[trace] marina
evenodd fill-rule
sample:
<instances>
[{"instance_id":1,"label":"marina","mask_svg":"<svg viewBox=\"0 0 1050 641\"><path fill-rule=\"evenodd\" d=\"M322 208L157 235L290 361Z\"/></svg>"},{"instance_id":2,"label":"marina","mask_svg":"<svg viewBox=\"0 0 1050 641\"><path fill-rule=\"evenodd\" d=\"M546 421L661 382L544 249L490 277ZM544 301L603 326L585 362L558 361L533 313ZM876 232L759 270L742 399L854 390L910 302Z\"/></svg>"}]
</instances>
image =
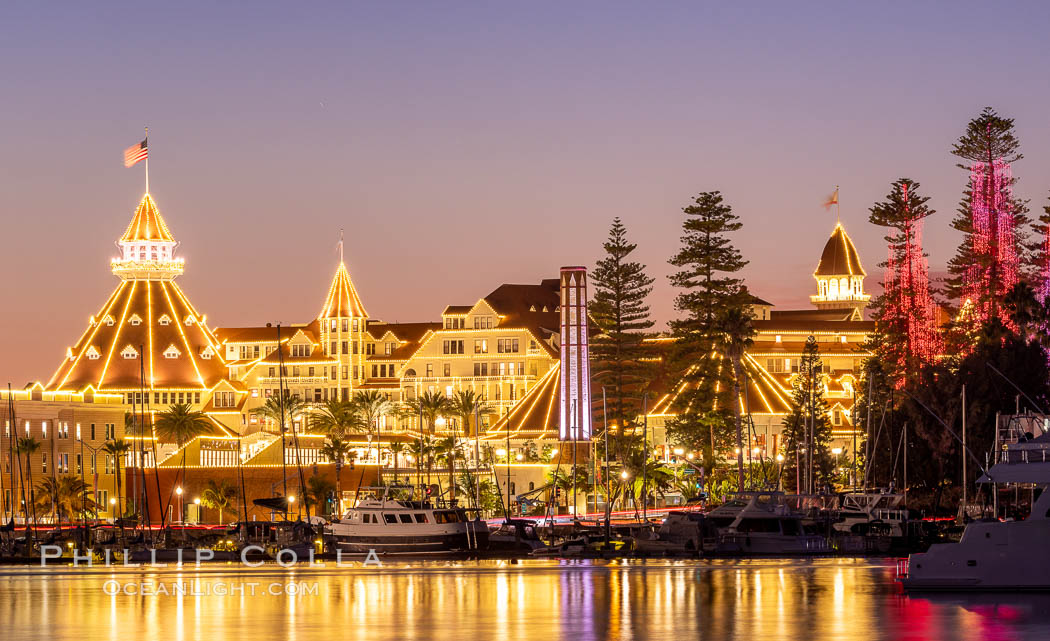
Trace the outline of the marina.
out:
<instances>
[{"instance_id":1,"label":"marina","mask_svg":"<svg viewBox=\"0 0 1050 641\"><path fill-rule=\"evenodd\" d=\"M59 568L0 570L0 613L7 637L24 641L69 641L113 638L111 630L121 630L121 637L176 641L224 636L245 637L265 634L293 640L352 634L355 640L469 638L600 640L617 639L654 640L672 638L773 641L802 638L818 641L855 638L897 640L1040 639L1050 635L1044 612L1050 610L1050 595L906 595L895 587L893 562L844 559L708 561L480 561L384 563L382 567L282 569L272 564L254 569L211 565L198 569L65 571ZM147 592L181 582L190 584L196 595L106 595L102 585L111 580ZM308 593L285 594L289 583ZM279 594L269 594L269 585L277 583Z\"/></svg>"}]
</instances>

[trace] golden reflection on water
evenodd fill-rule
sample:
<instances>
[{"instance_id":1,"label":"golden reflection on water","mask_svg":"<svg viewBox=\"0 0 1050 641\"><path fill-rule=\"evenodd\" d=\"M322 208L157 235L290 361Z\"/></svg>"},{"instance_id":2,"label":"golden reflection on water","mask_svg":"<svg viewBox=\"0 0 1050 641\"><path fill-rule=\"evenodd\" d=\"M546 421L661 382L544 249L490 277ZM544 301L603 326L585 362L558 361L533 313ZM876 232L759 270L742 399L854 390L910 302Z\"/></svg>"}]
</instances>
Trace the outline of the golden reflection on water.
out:
<instances>
[{"instance_id":1,"label":"golden reflection on water","mask_svg":"<svg viewBox=\"0 0 1050 641\"><path fill-rule=\"evenodd\" d=\"M3 638L19 640L80 641L141 639L163 641L247 641L266 637L306 641L328 638L451 641L472 638L589 641L593 639L803 639L912 639L917 640L1050 638L1050 597L1017 595L913 598L896 593L889 564L864 560L824 559L789 561L576 561L387 563L383 568L244 568L232 565L159 569L8 568L0 572L0 627ZM109 580L124 584L156 586L187 582L204 595L106 595L102 585ZM314 594L267 594L269 585L316 586ZM224 596L212 594L219 586L244 588Z\"/></svg>"}]
</instances>

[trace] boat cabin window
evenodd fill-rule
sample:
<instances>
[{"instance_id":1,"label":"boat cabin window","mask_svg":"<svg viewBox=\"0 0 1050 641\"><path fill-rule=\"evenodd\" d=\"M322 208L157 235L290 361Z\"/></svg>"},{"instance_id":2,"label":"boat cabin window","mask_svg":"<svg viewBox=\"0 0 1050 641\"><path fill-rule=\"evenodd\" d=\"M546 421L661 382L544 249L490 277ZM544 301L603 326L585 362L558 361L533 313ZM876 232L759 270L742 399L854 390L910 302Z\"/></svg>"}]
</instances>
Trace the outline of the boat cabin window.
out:
<instances>
[{"instance_id":1,"label":"boat cabin window","mask_svg":"<svg viewBox=\"0 0 1050 641\"><path fill-rule=\"evenodd\" d=\"M412 520L411 515L407 514L400 514L399 517L401 523L412 523Z\"/></svg>"},{"instance_id":2,"label":"boat cabin window","mask_svg":"<svg viewBox=\"0 0 1050 641\"><path fill-rule=\"evenodd\" d=\"M454 523L459 522L458 514L454 512L448 511L444 512L438 511L440 512L434 512L435 520L436 523Z\"/></svg>"},{"instance_id":3,"label":"boat cabin window","mask_svg":"<svg viewBox=\"0 0 1050 641\"><path fill-rule=\"evenodd\" d=\"M416 524L417 523L428 523L427 514L421 513L414 514Z\"/></svg>"},{"instance_id":4,"label":"boat cabin window","mask_svg":"<svg viewBox=\"0 0 1050 641\"><path fill-rule=\"evenodd\" d=\"M799 521L788 519L786 519L781 522L783 534L791 536L797 536L802 534L801 525Z\"/></svg>"},{"instance_id":5,"label":"boat cabin window","mask_svg":"<svg viewBox=\"0 0 1050 641\"><path fill-rule=\"evenodd\" d=\"M746 518L741 520L740 524L736 528L738 532L755 532L780 533L779 520L770 518Z\"/></svg>"},{"instance_id":6,"label":"boat cabin window","mask_svg":"<svg viewBox=\"0 0 1050 641\"><path fill-rule=\"evenodd\" d=\"M396 524L397 520L396 515L392 514L384 514L384 518L386 523L391 524Z\"/></svg>"}]
</instances>

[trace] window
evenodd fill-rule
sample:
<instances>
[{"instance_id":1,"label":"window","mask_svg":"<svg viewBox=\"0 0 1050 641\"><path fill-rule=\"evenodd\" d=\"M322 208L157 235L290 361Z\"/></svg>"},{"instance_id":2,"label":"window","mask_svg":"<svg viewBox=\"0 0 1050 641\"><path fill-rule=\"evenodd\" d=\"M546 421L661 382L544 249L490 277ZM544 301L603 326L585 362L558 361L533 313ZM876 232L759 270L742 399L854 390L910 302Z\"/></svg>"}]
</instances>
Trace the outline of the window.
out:
<instances>
[{"instance_id":1,"label":"window","mask_svg":"<svg viewBox=\"0 0 1050 641\"><path fill-rule=\"evenodd\" d=\"M448 377L452 376L451 375L451 364L449 363L444 363L443 366L443 376Z\"/></svg>"},{"instance_id":2,"label":"window","mask_svg":"<svg viewBox=\"0 0 1050 641\"><path fill-rule=\"evenodd\" d=\"M413 515L416 523L428 523L427 517L425 513L416 513Z\"/></svg>"},{"instance_id":3,"label":"window","mask_svg":"<svg viewBox=\"0 0 1050 641\"><path fill-rule=\"evenodd\" d=\"M334 341L330 341L329 354L336 354L337 352L337 341L332 340Z\"/></svg>"},{"instance_id":4,"label":"window","mask_svg":"<svg viewBox=\"0 0 1050 641\"><path fill-rule=\"evenodd\" d=\"M171 323L171 319L168 315L164 314L158 319L158 323L163 326L167 326Z\"/></svg>"},{"instance_id":5,"label":"window","mask_svg":"<svg viewBox=\"0 0 1050 641\"><path fill-rule=\"evenodd\" d=\"M47 456L47 452L42 452L41 457L41 469L42 473L47 473L47 467L48 463Z\"/></svg>"},{"instance_id":6,"label":"window","mask_svg":"<svg viewBox=\"0 0 1050 641\"><path fill-rule=\"evenodd\" d=\"M343 366L342 367L342 379L344 380L348 380L349 376L349 367L345 365Z\"/></svg>"},{"instance_id":7,"label":"window","mask_svg":"<svg viewBox=\"0 0 1050 641\"><path fill-rule=\"evenodd\" d=\"M236 394L232 391L219 391L214 394L213 403L216 408L231 408L236 406Z\"/></svg>"},{"instance_id":8,"label":"window","mask_svg":"<svg viewBox=\"0 0 1050 641\"><path fill-rule=\"evenodd\" d=\"M178 350L174 344L170 344L163 354L165 359L177 359L181 354L180 350Z\"/></svg>"},{"instance_id":9,"label":"window","mask_svg":"<svg viewBox=\"0 0 1050 641\"><path fill-rule=\"evenodd\" d=\"M433 364L431 363L427 363L426 366L426 374L424 374L428 377L432 377L433 375Z\"/></svg>"},{"instance_id":10,"label":"window","mask_svg":"<svg viewBox=\"0 0 1050 641\"><path fill-rule=\"evenodd\" d=\"M190 326L194 324L195 320L193 316L191 315L187 315L184 320L184 324L188 326Z\"/></svg>"},{"instance_id":11,"label":"window","mask_svg":"<svg viewBox=\"0 0 1050 641\"><path fill-rule=\"evenodd\" d=\"M447 340L443 342L443 354L464 354L464 340Z\"/></svg>"},{"instance_id":12,"label":"window","mask_svg":"<svg viewBox=\"0 0 1050 641\"><path fill-rule=\"evenodd\" d=\"M348 330L348 319L342 319L342 332L347 332Z\"/></svg>"},{"instance_id":13,"label":"window","mask_svg":"<svg viewBox=\"0 0 1050 641\"><path fill-rule=\"evenodd\" d=\"M83 465L82 454L78 453L75 458L76 463L75 474L83 474Z\"/></svg>"},{"instance_id":14,"label":"window","mask_svg":"<svg viewBox=\"0 0 1050 641\"><path fill-rule=\"evenodd\" d=\"M312 346L309 344L296 344L291 346L291 353L292 357L307 357L311 355L312 350Z\"/></svg>"},{"instance_id":15,"label":"window","mask_svg":"<svg viewBox=\"0 0 1050 641\"><path fill-rule=\"evenodd\" d=\"M475 339L474 344L474 354L484 353L488 353L487 339Z\"/></svg>"},{"instance_id":16,"label":"window","mask_svg":"<svg viewBox=\"0 0 1050 641\"><path fill-rule=\"evenodd\" d=\"M93 345L88 348L88 349L86 354L89 360L96 360L100 358L100 354L96 347Z\"/></svg>"},{"instance_id":17,"label":"window","mask_svg":"<svg viewBox=\"0 0 1050 641\"><path fill-rule=\"evenodd\" d=\"M96 497L97 495L96 501L102 510L104 511L108 509L108 490L96 490Z\"/></svg>"},{"instance_id":18,"label":"window","mask_svg":"<svg viewBox=\"0 0 1050 641\"><path fill-rule=\"evenodd\" d=\"M122 351L121 354L124 359L136 359L138 356L138 352L131 345L127 345Z\"/></svg>"},{"instance_id":19,"label":"window","mask_svg":"<svg viewBox=\"0 0 1050 641\"><path fill-rule=\"evenodd\" d=\"M349 345L348 341L342 341L341 344L341 353L344 354L348 354L349 352Z\"/></svg>"},{"instance_id":20,"label":"window","mask_svg":"<svg viewBox=\"0 0 1050 641\"><path fill-rule=\"evenodd\" d=\"M408 524L412 523L412 516L409 514L400 514L399 517L400 522L403 523Z\"/></svg>"},{"instance_id":21,"label":"window","mask_svg":"<svg viewBox=\"0 0 1050 641\"><path fill-rule=\"evenodd\" d=\"M392 514L388 514L384 513L384 519L386 523L391 524L396 524L397 522L396 515Z\"/></svg>"},{"instance_id":22,"label":"window","mask_svg":"<svg viewBox=\"0 0 1050 641\"><path fill-rule=\"evenodd\" d=\"M93 440L92 441L96 439L96 432L95 430L96 426L93 422L90 425L90 440Z\"/></svg>"},{"instance_id":23,"label":"window","mask_svg":"<svg viewBox=\"0 0 1050 641\"><path fill-rule=\"evenodd\" d=\"M488 376L488 363L480 363L474 362L474 376Z\"/></svg>"},{"instance_id":24,"label":"window","mask_svg":"<svg viewBox=\"0 0 1050 641\"><path fill-rule=\"evenodd\" d=\"M137 326L141 324L142 320L137 314L133 314L131 318L128 320L129 324L133 326Z\"/></svg>"},{"instance_id":25,"label":"window","mask_svg":"<svg viewBox=\"0 0 1050 641\"><path fill-rule=\"evenodd\" d=\"M373 377L377 377L379 368L377 364L373 364L371 368L371 376ZM385 364L384 366L383 365L385 371Z\"/></svg>"}]
</instances>

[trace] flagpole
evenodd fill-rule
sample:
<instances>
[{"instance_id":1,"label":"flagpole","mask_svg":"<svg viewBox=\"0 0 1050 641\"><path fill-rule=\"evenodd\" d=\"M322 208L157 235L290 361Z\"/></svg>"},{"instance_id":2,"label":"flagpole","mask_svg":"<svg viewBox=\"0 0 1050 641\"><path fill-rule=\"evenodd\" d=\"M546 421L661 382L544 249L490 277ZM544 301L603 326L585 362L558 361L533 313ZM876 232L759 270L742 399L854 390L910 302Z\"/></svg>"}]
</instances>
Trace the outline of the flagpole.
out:
<instances>
[{"instance_id":1,"label":"flagpole","mask_svg":"<svg viewBox=\"0 0 1050 641\"><path fill-rule=\"evenodd\" d=\"M840 206L840 202L839 185L836 185L835 193L835 197L837 224L840 225L841 223ZM148 180L148 164L147 165L147 182ZM146 162L148 163L148 157Z\"/></svg>"},{"instance_id":2,"label":"flagpole","mask_svg":"<svg viewBox=\"0 0 1050 641\"><path fill-rule=\"evenodd\" d=\"M147 145L147 154L145 160L145 191L147 195L150 193L149 182L149 171L148 148L148 125L145 129L145 141Z\"/></svg>"}]
</instances>

